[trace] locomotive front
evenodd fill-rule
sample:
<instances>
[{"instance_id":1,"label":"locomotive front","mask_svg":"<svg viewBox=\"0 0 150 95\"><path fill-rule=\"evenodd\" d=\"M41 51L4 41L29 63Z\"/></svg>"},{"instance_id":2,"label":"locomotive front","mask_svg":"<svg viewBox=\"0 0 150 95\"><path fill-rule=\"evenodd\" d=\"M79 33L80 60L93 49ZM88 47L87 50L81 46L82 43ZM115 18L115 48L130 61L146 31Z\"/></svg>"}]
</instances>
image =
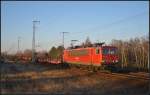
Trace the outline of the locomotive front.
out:
<instances>
[{"instance_id":1,"label":"locomotive front","mask_svg":"<svg viewBox=\"0 0 150 95\"><path fill-rule=\"evenodd\" d=\"M119 58L118 57L118 49L116 47L110 46L103 46L102 49L102 64L109 65L110 64L114 64L118 63Z\"/></svg>"}]
</instances>

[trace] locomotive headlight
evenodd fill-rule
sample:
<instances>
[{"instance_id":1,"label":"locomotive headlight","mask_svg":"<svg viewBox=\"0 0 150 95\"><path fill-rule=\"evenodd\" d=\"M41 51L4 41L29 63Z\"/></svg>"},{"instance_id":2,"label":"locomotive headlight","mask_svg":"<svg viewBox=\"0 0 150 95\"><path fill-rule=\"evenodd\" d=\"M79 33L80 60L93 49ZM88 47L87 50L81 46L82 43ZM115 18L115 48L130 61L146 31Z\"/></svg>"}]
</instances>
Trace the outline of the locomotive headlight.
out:
<instances>
[{"instance_id":1,"label":"locomotive headlight","mask_svg":"<svg viewBox=\"0 0 150 95\"><path fill-rule=\"evenodd\" d=\"M105 60L102 60L102 62L105 62Z\"/></svg>"},{"instance_id":2,"label":"locomotive headlight","mask_svg":"<svg viewBox=\"0 0 150 95\"><path fill-rule=\"evenodd\" d=\"M119 60L115 60L116 64L118 61Z\"/></svg>"}]
</instances>

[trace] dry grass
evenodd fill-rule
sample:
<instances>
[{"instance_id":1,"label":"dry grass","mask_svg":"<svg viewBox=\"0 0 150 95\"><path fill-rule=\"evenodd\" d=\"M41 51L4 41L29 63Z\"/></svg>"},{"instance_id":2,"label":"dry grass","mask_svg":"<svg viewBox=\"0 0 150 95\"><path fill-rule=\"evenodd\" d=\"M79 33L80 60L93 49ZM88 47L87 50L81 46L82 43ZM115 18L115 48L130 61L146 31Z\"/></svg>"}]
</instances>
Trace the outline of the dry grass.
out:
<instances>
[{"instance_id":1,"label":"dry grass","mask_svg":"<svg viewBox=\"0 0 150 95\"><path fill-rule=\"evenodd\" d=\"M47 66L42 65L24 64L19 64L1 63L1 82L0 80L1 86L1 93L13 93L11 92L18 93L34 93L34 94L38 93L59 94L70 95L75 94L84 95L82 94L93 95L94 94L99 95L146 95L148 91L148 81L140 80L136 80L125 78L118 78L112 77L102 74L103 75L98 75L95 73L82 70L75 68L67 69L63 69L59 68L56 66L47 65Z\"/></svg>"}]
</instances>

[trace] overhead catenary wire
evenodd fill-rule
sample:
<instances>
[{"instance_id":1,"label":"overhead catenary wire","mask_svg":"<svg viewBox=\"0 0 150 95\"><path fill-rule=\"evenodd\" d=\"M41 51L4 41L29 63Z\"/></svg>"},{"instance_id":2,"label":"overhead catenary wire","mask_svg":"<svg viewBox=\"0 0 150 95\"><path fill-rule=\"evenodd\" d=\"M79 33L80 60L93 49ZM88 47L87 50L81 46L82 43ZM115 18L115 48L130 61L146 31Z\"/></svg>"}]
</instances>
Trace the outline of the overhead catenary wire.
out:
<instances>
[{"instance_id":1,"label":"overhead catenary wire","mask_svg":"<svg viewBox=\"0 0 150 95\"><path fill-rule=\"evenodd\" d=\"M146 11L133 15L127 17L116 21L110 23L102 26L97 26L93 28L85 30L85 31L75 32L73 33L78 33L82 34L80 33L88 34L88 32L92 32L97 29L97 30L101 31L100 30L110 29L109 28L115 25L119 24L123 22L127 22L132 20L130 19L134 20L132 19L136 19L136 17L144 15L148 15ZM93 30L91 31L88 30Z\"/></svg>"},{"instance_id":2,"label":"overhead catenary wire","mask_svg":"<svg viewBox=\"0 0 150 95\"><path fill-rule=\"evenodd\" d=\"M70 33L72 34L76 34L74 36L78 35L79 33L81 35L82 33L85 38L85 35L88 36L91 34L92 36L94 33L94 36L96 32L96 35L102 36L98 33L103 33L99 31L101 31L109 29L114 26L120 24L124 22L129 22L135 19L137 19L137 17L145 15L148 15L147 11L145 11L134 15L131 15L127 17L121 19L107 24L101 26L97 26L92 28L86 28L85 31L73 32ZM101 38L100 36L99 38ZM98 40L97 38L96 40Z\"/></svg>"},{"instance_id":3,"label":"overhead catenary wire","mask_svg":"<svg viewBox=\"0 0 150 95\"><path fill-rule=\"evenodd\" d=\"M121 23L126 22L133 21L131 20L137 19L137 17L145 15L149 15L147 13L147 11L146 11L133 15L129 16L116 21L112 22L111 23L100 26L97 26L93 28L89 28L89 30L87 27L85 31L73 32L69 32L69 33L74 35L72 36L75 36L79 34L82 35L80 34L84 34L84 36L87 35L85 36L89 36L89 32L92 33L93 33L94 30L96 34L98 32L99 34L99 31L107 29L110 29L111 27ZM62 38L63 41L62 43L63 45L64 48L64 34L66 33L60 32L63 33L63 40ZM55 41L54 43L56 44Z\"/></svg>"}]
</instances>

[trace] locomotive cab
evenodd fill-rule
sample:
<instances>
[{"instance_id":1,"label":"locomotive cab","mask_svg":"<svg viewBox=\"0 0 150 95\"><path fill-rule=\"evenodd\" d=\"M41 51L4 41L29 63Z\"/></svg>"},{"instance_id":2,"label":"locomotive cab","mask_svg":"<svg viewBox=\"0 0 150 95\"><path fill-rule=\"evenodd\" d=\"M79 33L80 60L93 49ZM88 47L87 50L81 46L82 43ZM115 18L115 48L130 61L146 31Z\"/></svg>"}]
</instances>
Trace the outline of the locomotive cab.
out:
<instances>
[{"instance_id":1,"label":"locomotive cab","mask_svg":"<svg viewBox=\"0 0 150 95\"><path fill-rule=\"evenodd\" d=\"M118 51L116 47L108 46L103 46L102 49L102 64L108 64L106 65L118 63Z\"/></svg>"}]
</instances>

